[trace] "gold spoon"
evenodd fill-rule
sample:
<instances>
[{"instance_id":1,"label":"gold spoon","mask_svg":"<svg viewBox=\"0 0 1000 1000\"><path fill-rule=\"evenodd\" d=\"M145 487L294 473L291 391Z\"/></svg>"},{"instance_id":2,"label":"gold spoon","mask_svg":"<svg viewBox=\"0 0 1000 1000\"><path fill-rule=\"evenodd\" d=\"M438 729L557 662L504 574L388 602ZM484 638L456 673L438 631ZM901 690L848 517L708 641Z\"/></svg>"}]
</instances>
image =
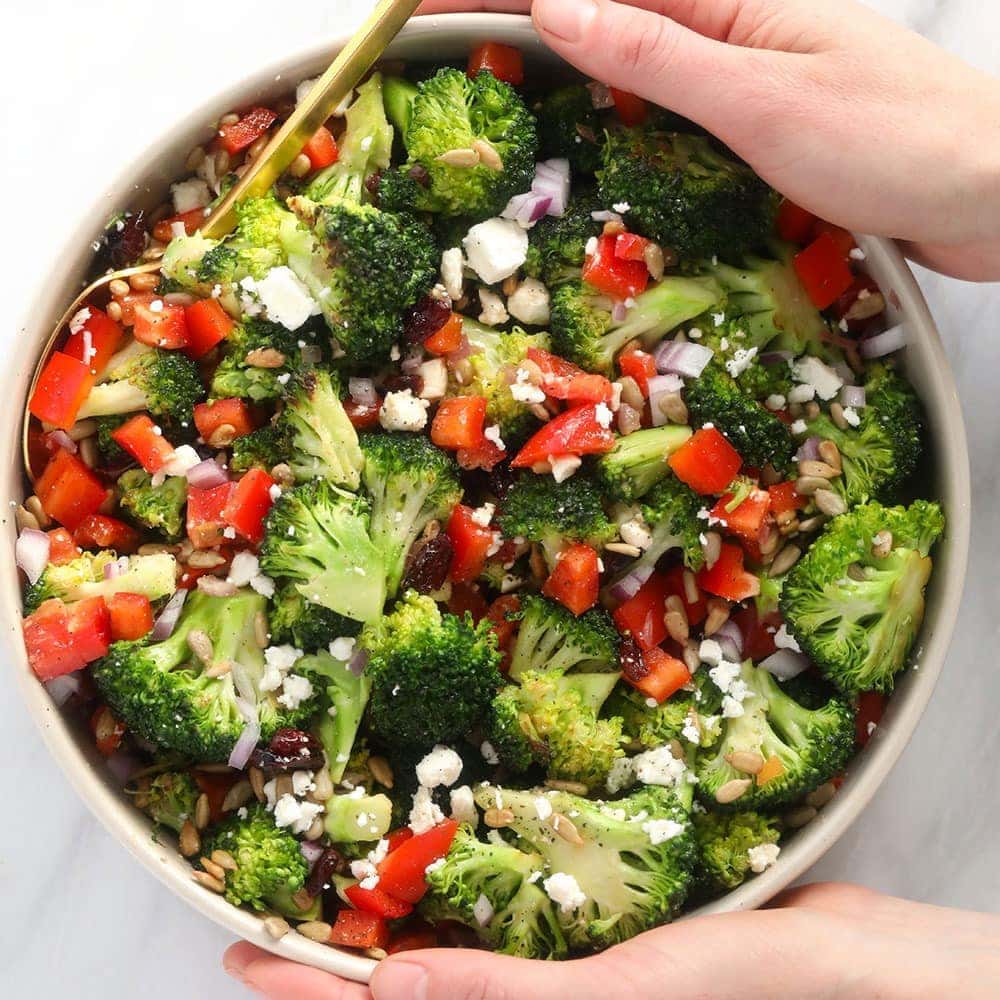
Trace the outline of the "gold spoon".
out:
<instances>
[{"instance_id":1,"label":"gold spoon","mask_svg":"<svg viewBox=\"0 0 1000 1000\"><path fill-rule=\"evenodd\" d=\"M243 199L265 194L291 164L311 137L342 103L377 60L416 10L422 0L380 0L370 15L339 53L328 68L226 195L213 209L199 231L208 238L220 239L235 227L235 205ZM115 280L160 270L161 261L152 261L102 275L87 286L73 301L60 318L47 340L36 367L25 400L22 427L22 449L24 466L29 479L33 478L29 450L29 432L31 417L27 407L42 369L64 328L95 291Z\"/></svg>"}]
</instances>

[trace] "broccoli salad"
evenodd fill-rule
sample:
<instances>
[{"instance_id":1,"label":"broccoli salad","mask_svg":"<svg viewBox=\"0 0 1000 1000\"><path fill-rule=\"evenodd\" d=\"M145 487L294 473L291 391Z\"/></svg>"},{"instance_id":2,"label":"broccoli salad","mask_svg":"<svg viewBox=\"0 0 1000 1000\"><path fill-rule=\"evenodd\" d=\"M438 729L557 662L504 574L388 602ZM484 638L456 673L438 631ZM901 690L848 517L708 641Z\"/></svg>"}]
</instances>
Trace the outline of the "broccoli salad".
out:
<instances>
[{"instance_id":1,"label":"broccoli salad","mask_svg":"<svg viewBox=\"0 0 1000 1000\"><path fill-rule=\"evenodd\" d=\"M122 213L98 241L99 268L159 259L160 271L115 281L73 318L63 345L49 358L30 397L33 492L17 510L27 659L60 705L90 725L97 750L159 837L174 837L200 885L258 913L275 938L293 932L372 956L443 943L553 960L606 947L670 920L779 863L782 845L835 796L917 642L942 510L920 494L922 407L893 357L906 343L850 234L789 203L699 127L598 82L531 80L516 49L487 42L461 67L416 65L372 74L308 144L270 192L239 204L236 230L220 241L200 234L201 222L288 114L293 101L226 114L159 211Z\"/></svg>"}]
</instances>

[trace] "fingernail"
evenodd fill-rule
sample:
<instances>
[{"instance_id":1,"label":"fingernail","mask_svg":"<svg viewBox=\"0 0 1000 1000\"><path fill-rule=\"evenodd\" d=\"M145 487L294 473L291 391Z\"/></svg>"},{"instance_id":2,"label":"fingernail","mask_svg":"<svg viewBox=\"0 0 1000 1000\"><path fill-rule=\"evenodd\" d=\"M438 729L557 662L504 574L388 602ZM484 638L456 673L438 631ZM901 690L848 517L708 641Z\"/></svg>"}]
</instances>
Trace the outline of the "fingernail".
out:
<instances>
[{"instance_id":1,"label":"fingernail","mask_svg":"<svg viewBox=\"0 0 1000 1000\"><path fill-rule=\"evenodd\" d=\"M542 30L568 42L575 43L583 37L597 13L597 6L594 0L545 0L545 2L536 4L536 18Z\"/></svg>"},{"instance_id":2,"label":"fingernail","mask_svg":"<svg viewBox=\"0 0 1000 1000\"><path fill-rule=\"evenodd\" d=\"M370 987L375 1000L427 1000L427 973L423 967L403 960L382 962L373 975Z\"/></svg>"}]
</instances>

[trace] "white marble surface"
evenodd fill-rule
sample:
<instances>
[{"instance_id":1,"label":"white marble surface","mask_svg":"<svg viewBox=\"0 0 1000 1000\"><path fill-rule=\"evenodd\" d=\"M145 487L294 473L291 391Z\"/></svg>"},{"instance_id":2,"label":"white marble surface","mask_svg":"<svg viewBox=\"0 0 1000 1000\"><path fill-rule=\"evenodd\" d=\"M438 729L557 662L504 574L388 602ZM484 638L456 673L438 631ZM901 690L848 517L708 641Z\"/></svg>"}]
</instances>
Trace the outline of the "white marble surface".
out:
<instances>
[{"instance_id":1,"label":"white marble surface","mask_svg":"<svg viewBox=\"0 0 1000 1000\"><path fill-rule=\"evenodd\" d=\"M0 37L4 37L2 131L5 137L0 189L6 192L4 233L0 246L7 322L0 337L9 336L31 288L45 277L37 268L65 238L75 204L95 199L105 178L165 127L190 103L242 74L242 68L341 29L369 7L368 0L283 5L247 0L235 6L180 0L155 5L144 0L35 0L2 6ZM997 568L1000 563L1000 426L996 406L1000 350L1000 288L970 286L924 273L919 276L945 340L963 398L973 459L974 515L970 572L958 633L937 692L912 744L865 814L815 869L816 878L848 878L890 892L947 905L1000 910L1000 814L995 765L1000 756L1000 679ZM219 958L230 937L182 905L132 860L101 827L50 759L0 664L0 720L5 760L5 804L0 825L0 994L11 998L64 995L95 1000L172 1000L177 996L233 998L247 994L220 971ZM985 69L999 72L1000 9L981 0L877 0L872 4ZM240 24L223 17L227 10L239 10Z\"/></svg>"}]
</instances>

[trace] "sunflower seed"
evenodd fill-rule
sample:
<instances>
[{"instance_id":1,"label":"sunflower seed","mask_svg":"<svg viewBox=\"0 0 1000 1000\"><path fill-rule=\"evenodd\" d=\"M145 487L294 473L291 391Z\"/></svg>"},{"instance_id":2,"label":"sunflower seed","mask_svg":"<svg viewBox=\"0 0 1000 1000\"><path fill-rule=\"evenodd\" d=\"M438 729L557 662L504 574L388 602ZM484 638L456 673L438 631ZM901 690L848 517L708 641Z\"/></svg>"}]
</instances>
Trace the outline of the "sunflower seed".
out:
<instances>
[{"instance_id":1,"label":"sunflower seed","mask_svg":"<svg viewBox=\"0 0 1000 1000\"><path fill-rule=\"evenodd\" d=\"M796 545L788 544L776 555L771 565L770 574L773 577L780 576L786 572L797 562L801 555L801 550Z\"/></svg>"},{"instance_id":2,"label":"sunflower seed","mask_svg":"<svg viewBox=\"0 0 1000 1000\"><path fill-rule=\"evenodd\" d=\"M845 513L847 509L846 503L840 495L828 489L818 489L814 495L814 502L821 512L832 517Z\"/></svg>"},{"instance_id":3,"label":"sunflower seed","mask_svg":"<svg viewBox=\"0 0 1000 1000\"><path fill-rule=\"evenodd\" d=\"M885 558L890 554L893 543L893 536L890 530L883 529L874 536L872 544L872 554L878 558Z\"/></svg>"},{"instance_id":4,"label":"sunflower seed","mask_svg":"<svg viewBox=\"0 0 1000 1000\"><path fill-rule=\"evenodd\" d=\"M805 803L814 808L819 809L829 803L835 795L837 790L832 781L823 784L808 794L805 798Z\"/></svg>"},{"instance_id":5,"label":"sunflower seed","mask_svg":"<svg viewBox=\"0 0 1000 1000\"><path fill-rule=\"evenodd\" d=\"M215 863L209 858L201 857L200 863L205 871L220 881L224 882L226 875L225 869Z\"/></svg>"},{"instance_id":6,"label":"sunflower seed","mask_svg":"<svg viewBox=\"0 0 1000 1000\"><path fill-rule=\"evenodd\" d=\"M391 790L394 786L394 776L393 771L388 761L383 757L375 755L368 759L368 767L376 781L384 787Z\"/></svg>"},{"instance_id":7,"label":"sunflower seed","mask_svg":"<svg viewBox=\"0 0 1000 1000\"><path fill-rule=\"evenodd\" d=\"M752 784L752 780L748 778L744 779L733 779L725 783L716 790L714 797L719 804L727 804L736 801L740 798L748 791Z\"/></svg>"},{"instance_id":8,"label":"sunflower seed","mask_svg":"<svg viewBox=\"0 0 1000 1000\"><path fill-rule=\"evenodd\" d=\"M322 921L307 921L297 925L296 930L301 934L314 941L322 943L328 943L332 929L330 924Z\"/></svg>"},{"instance_id":9,"label":"sunflower seed","mask_svg":"<svg viewBox=\"0 0 1000 1000\"><path fill-rule=\"evenodd\" d=\"M483 166L496 172L501 172L505 169L502 159L496 149L488 142L482 139L477 139L472 142L471 147L478 155L479 159Z\"/></svg>"},{"instance_id":10,"label":"sunflower seed","mask_svg":"<svg viewBox=\"0 0 1000 1000\"><path fill-rule=\"evenodd\" d=\"M194 824L189 820L185 820L182 826L179 836L179 847L181 854L185 857L192 857L200 852L201 843L199 834Z\"/></svg>"},{"instance_id":11,"label":"sunflower seed","mask_svg":"<svg viewBox=\"0 0 1000 1000\"><path fill-rule=\"evenodd\" d=\"M743 773L748 774L755 775L760 772L765 762L764 758L761 754L751 751L734 751L725 755L725 760L735 769Z\"/></svg>"},{"instance_id":12,"label":"sunflower seed","mask_svg":"<svg viewBox=\"0 0 1000 1000\"><path fill-rule=\"evenodd\" d=\"M575 825L569 818L560 813L554 813L550 821L550 824L555 832L563 839L574 846L583 846L584 842Z\"/></svg>"},{"instance_id":13,"label":"sunflower seed","mask_svg":"<svg viewBox=\"0 0 1000 1000\"><path fill-rule=\"evenodd\" d=\"M217 894L222 894L225 889L224 883L206 872L195 869L192 873L192 878L204 887Z\"/></svg>"},{"instance_id":14,"label":"sunflower seed","mask_svg":"<svg viewBox=\"0 0 1000 1000\"><path fill-rule=\"evenodd\" d=\"M817 809L809 805L805 805L791 810L784 814L783 819L786 826L792 829L797 829L806 825L816 817L817 813Z\"/></svg>"},{"instance_id":15,"label":"sunflower seed","mask_svg":"<svg viewBox=\"0 0 1000 1000\"><path fill-rule=\"evenodd\" d=\"M460 168L469 168L477 166L480 162L480 154L478 150L474 148L460 148L446 151L435 158L436 162L440 162L446 166Z\"/></svg>"},{"instance_id":16,"label":"sunflower seed","mask_svg":"<svg viewBox=\"0 0 1000 1000\"><path fill-rule=\"evenodd\" d=\"M247 803L253 796L253 791L249 781L242 779L231 786L227 792L222 804L222 808L224 812L229 812L238 809Z\"/></svg>"},{"instance_id":17,"label":"sunflower seed","mask_svg":"<svg viewBox=\"0 0 1000 1000\"><path fill-rule=\"evenodd\" d=\"M194 813L194 822L195 826L199 831L203 830L208 826L210 819L210 806L208 798L205 793L201 793L196 801Z\"/></svg>"},{"instance_id":18,"label":"sunflower seed","mask_svg":"<svg viewBox=\"0 0 1000 1000\"><path fill-rule=\"evenodd\" d=\"M495 829L499 829L509 826L514 819L514 813L508 809L489 808L485 811L483 819L485 824L489 827Z\"/></svg>"},{"instance_id":19,"label":"sunflower seed","mask_svg":"<svg viewBox=\"0 0 1000 1000\"><path fill-rule=\"evenodd\" d=\"M215 849L211 855L211 860L222 869L226 871L237 871L237 865L231 854L227 851L220 849Z\"/></svg>"},{"instance_id":20,"label":"sunflower seed","mask_svg":"<svg viewBox=\"0 0 1000 1000\"><path fill-rule=\"evenodd\" d=\"M265 929L272 938L279 940L289 933L290 927L287 921L278 916L270 916L263 919L262 923Z\"/></svg>"},{"instance_id":21,"label":"sunflower seed","mask_svg":"<svg viewBox=\"0 0 1000 1000\"><path fill-rule=\"evenodd\" d=\"M820 478L829 480L835 478L839 475L839 471L827 462L816 460L803 460L798 463L798 469L800 476Z\"/></svg>"}]
</instances>

